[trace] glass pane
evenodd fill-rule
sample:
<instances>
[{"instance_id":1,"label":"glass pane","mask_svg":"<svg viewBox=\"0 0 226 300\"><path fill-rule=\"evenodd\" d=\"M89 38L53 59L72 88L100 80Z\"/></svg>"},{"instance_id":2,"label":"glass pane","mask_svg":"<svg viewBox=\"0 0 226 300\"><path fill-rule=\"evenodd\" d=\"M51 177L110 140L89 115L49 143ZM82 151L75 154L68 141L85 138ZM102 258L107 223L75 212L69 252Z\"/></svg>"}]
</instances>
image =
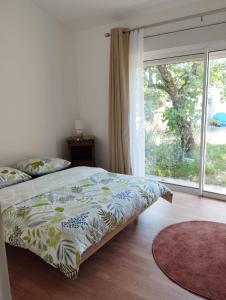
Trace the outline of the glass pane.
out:
<instances>
[{"instance_id":1,"label":"glass pane","mask_svg":"<svg viewBox=\"0 0 226 300\"><path fill-rule=\"evenodd\" d=\"M209 81L208 96L207 119L206 154L206 160L205 181L204 190L215 193L226 194L226 51L221 51L219 52L211 53L209 63Z\"/></svg>"},{"instance_id":2,"label":"glass pane","mask_svg":"<svg viewBox=\"0 0 226 300\"><path fill-rule=\"evenodd\" d=\"M145 116L146 162L146 175L154 176L163 181L175 184L197 188L199 179L200 149L201 113L202 105L204 59L190 56L177 58L173 63L168 60L159 61L155 64L146 65L144 70L145 86Z\"/></svg>"}]
</instances>

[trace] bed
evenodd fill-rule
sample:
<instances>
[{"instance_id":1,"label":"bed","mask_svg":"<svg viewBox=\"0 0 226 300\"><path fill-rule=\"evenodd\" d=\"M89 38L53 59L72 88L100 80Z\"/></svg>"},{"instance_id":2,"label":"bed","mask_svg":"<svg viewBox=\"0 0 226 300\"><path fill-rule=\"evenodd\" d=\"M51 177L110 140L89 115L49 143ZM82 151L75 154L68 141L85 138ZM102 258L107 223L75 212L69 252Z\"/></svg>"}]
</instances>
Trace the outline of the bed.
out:
<instances>
[{"instance_id":1,"label":"bed","mask_svg":"<svg viewBox=\"0 0 226 300\"><path fill-rule=\"evenodd\" d=\"M79 267L85 260L121 230L138 217L140 213L150 206L160 197L172 201L172 193L167 187L153 180L140 177L110 173L103 169L86 167L76 167L46 175L32 180L9 187L0 190L0 198L2 207L3 229L6 242L13 246L27 249L39 256L49 264L63 272L68 278L73 279L77 278Z\"/></svg>"}]
</instances>

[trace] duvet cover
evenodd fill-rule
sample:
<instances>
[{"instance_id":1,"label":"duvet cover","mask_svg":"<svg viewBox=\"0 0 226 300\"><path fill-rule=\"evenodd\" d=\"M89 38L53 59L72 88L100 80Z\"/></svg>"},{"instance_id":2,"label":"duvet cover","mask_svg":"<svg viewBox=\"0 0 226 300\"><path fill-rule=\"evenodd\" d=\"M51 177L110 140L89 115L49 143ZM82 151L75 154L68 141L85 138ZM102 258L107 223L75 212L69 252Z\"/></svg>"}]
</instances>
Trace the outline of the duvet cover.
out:
<instances>
[{"instance_id":1,"label":"duvet cover","mask_svg":"<svg viewBox=\"0 0 226 300\"><path fill-rule=\"evenodd\" d=\"M112 231L118 226L124 223L133 215L138 214L151 205L160 197L170 201L172 197L171 191L163 185L150 179L125 175L110 173L100 168L76 167L44 176L0 190L0 199L2 208L3 226L5 241L11 245L28 249L39 256L49 264L63 272L69 278L73 279L77 277L82 254L91 246L97 243L108 233Z\"/></svg>"}]
</instances>

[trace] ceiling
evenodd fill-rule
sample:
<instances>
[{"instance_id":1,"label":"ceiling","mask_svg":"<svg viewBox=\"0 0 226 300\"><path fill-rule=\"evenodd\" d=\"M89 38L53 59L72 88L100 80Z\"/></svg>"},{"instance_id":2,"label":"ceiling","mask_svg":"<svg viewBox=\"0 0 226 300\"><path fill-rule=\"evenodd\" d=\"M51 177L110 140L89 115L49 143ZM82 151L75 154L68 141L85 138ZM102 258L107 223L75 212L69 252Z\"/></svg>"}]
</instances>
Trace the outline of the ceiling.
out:
<instances>
[{"instance_id":1,"label":"ceiling","mask_svg":"<svg viewBox=\"0 0 226 300\"><path fill-rule=\"evenodd\" d=\"M40 6L56 17L62 22L67 25L77 30L86 29L88 28L111 23L126 19L137 14L144 12L148 9L151 9L153 13L153 11L166 8L166 11L169 6L175 7L177 5L195 5L196 2L200 2L202 0L35 0ZM216 3L219 0L215 0Z\"/></svg>"}]
</instances>

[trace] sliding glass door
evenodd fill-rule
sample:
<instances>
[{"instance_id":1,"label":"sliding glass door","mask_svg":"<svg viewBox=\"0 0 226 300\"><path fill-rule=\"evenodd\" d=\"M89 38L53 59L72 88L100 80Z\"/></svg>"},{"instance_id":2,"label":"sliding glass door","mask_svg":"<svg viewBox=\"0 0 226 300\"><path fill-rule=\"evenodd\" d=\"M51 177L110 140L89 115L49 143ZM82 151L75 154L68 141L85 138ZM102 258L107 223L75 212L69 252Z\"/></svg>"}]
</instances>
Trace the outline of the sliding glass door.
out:
<instances>
[{"instance_id":1,"label":"sliding glass door","mask_svg":"<svg viewBox=\"0 0 226 300\"><path fill-rule=\"evenodd\" d=\"M164 59L160 61L153 61L146 63L145 72L145 126L146 148L146 175L157 176L161 181L192 187L198 187L199 180L200 150L201 116L202 110L204 67L204 55L192 55L187 56Z\"/></svg>"},{"instance_id":2,"label":"sliding glass door","mask_svg":"<svg viewBox=\"0 0 226 300\"><path fill-rule=\"evenodd\" d=\"M145 115L145 157L146 175L174 185L195 189L201 194L207 192L226 195L226 51L209 52L208 55L200 54L185 56L168 57L163 59L146 61L144 71Z\"/></svg>"},{"instance_id":3,"label":"sliding glass door","mask_svg":"<svg viewBox=\"0 0 226 300\"><path fill-rule=\"evenodd\" d=\"M226 195L226 51L220 51L216 52L211 52L209 56L209 80L208 93L207 110L206 143L205 172L205 178L204 191Z\"/></svg>"}]
</instances>

